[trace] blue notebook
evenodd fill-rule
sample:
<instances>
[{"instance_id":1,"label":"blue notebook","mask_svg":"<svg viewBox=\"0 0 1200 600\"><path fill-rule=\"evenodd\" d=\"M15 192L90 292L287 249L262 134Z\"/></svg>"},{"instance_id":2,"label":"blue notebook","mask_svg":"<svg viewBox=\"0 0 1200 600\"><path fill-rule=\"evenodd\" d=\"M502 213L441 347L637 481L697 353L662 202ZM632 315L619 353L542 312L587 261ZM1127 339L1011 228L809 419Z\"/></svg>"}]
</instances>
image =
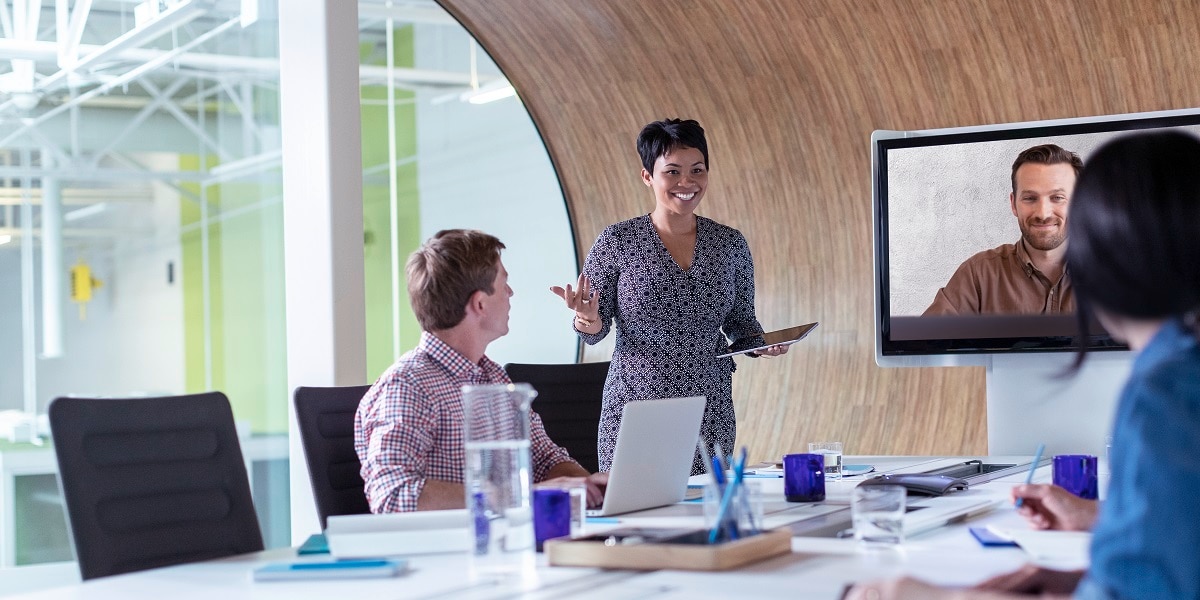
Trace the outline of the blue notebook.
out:
<instances>
[{"instance_id":1,"label":"blue notebook","mask_svg":"<svg viewBox=\"0 0 1200 600\"><path fill-rule=\"evenodd\" d=\"M398 575L407 569L407 561L403 559L356 559L314 562L271 563L253 570L254 581L278 581L324 579L336 579L390 577Z\"/></svg>"},{"instance_id":2,"label":"blue notebook","mask_svg":"<svg viewBox=\"0 0 1200 600\"><path fill-rule=\"evenodd\" d=\"M297 555L330 554L327 538L324 534L313 534L307 538L305 542L297 549Z\"/></svg>"}]
</instances>

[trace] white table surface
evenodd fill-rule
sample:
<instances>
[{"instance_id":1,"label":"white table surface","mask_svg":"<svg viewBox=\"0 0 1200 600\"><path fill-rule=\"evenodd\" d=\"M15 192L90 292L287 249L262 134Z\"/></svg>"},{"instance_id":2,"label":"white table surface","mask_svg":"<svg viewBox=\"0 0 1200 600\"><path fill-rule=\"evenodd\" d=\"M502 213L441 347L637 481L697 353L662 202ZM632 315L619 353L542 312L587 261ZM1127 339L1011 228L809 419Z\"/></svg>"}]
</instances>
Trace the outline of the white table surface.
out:
<instances>
[{"instance_id":1,"label":"white table surface","mask_svg":"<svg viewBox=\"0 0 1200 600\"><path fill-rule=\"evenodd\" d=\"M409 555L410 572L398 578L254 583L250 573L265 562L294 560L294 549L281 549L218 560L109 577L13 597L44 600L119 598L166 598L170 600L308 599L352 596L371 600L411 598L594 598L598 600L755 597L764 598L839 598L845 584L909 574L944 585L968 585L1027 563L1026 553L1017 548L984 548L968 533L968 527L990 524L1013 529L1028 528L1007 502L992 512L911 537L897 550L863 551L853 539L793 538L792 553L729 572L656 571L640 572L545 566L545 557L539 554L538 581L523 587L514 582L468 581L465 554ZM588 527L595 530L624 525L699 525L703 508L699 503L685 503L619 517L620 524ZM922 471L964 460L921 457L848 457L848 464L875 464L878 472ZM786 513L802 514L811 507L782 502L782 479L763 479L768 522L786 520ZM955 493L1007 498L1013 484L1024 482L1024 474L1011 476ZM845 503L858 478L827 482L828 502ZM1050 468L1042 466L1035 475L1034 482L1050 482ZM991 462L1004 462L1003 457L990 457Z\"/></svg>"}]
</instances>

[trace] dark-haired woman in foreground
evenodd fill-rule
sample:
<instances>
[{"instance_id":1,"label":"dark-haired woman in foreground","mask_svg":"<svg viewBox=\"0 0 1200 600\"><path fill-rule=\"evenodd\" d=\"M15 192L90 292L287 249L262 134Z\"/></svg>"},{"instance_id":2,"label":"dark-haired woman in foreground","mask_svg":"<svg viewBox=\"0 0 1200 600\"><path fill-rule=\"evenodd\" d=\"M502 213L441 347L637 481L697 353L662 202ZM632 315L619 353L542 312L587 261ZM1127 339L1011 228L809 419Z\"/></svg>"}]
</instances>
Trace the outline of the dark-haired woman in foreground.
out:
<instances>
[{"instance_id":1,"label":"dark-haired woman in foreground","mask_svg":"<svg viewBox=\"0 0 1200 600\"><path fill-rule=\"evenodd\" d=\"M1109 142L1089 158L1075 188L1067 261L1078 295L1081 324L1090 309L1113 336L1124 341L1137 353L1130 376L1122 392L1114 422L1110 485L1094 529L1087 572L1062 572L1031 566L987 581L972 589L941 589L910 579L855 586L849 599L936 598L1000 598L1027 594L1088 599L1200 598L1200 521L1192 506L1200 491L1200 334L1200 139L1174 131L1133 135Z\"/></svg>"}]
</instances>

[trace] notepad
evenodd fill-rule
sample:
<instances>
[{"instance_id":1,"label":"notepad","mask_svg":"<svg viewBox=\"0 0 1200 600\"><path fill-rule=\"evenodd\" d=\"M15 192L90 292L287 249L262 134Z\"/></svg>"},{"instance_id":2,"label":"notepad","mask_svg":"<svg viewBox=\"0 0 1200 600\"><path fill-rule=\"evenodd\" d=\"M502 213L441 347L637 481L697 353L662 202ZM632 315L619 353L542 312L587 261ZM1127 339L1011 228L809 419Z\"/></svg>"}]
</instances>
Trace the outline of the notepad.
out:
<instances>
[{"instance_id":1,"label":"notepad","mask_svg":"<svg viewBox=\"0 0 1200 600\"><path fill-rule=\"evenodd\" d=\"M462 552L470 548L471 541L467 511L463 509L423 511L401 513L346 515L333 515L328 518L325 534L332 556L347 559L443 552Z\"/></svg>"},{"instance_id":2,"label":"notepad","mask_svg":"<svg viewBox=\"0 0 1200 600\"><path fill-rule=\"evenodd\" d=\"M310 562L271 563L254 570L253 577L255 581L277 581L390 577L398 575L407 569L407 561L402 559L358 559L356 560L345 560Z\"/></svg>"},{"instance_id":3,"label":"notepad","mask_svg":"<svg viewBox=\"0 0 1200 600\"><path fill-rule=\"evenodd\" d=\"M1045 530L1001 529L1000 533L1008 536L1027 554L1032 562L1048 567L1062 569L1083 569L1089 565L1089 548L1092 537L1091 532L1076 532Z\"/></svg>"}]
</instances>

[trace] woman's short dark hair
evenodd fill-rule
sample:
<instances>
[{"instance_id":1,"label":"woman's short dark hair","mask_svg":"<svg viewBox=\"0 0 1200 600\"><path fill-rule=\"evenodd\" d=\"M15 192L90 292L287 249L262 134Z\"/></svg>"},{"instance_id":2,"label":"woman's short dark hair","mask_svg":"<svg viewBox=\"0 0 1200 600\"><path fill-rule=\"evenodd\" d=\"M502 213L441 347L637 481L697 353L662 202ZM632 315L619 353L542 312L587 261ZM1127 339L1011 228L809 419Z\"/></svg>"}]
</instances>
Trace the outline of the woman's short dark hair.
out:
<instances>
[{"instance_id":1,"label":"woman's short dark hair","mask_svg":"<svg viewBox=\"0 0 1200 600\"><path fill-rule=\"evenodd\" d=\"M1200 139L1180 131L1170 130L1129 135L1107 142L1089 158L1073 191L1067 258L1068 269L1081 305L1081 319L1090 305L1116 315L1144 319L1192 317L1200 306Z\"/></svg>"},{"instance_id":2,"label":"woman's short dark hair","mask_svg":"<svg viewBox=\"0 0 1200 600\"><path fill-rule=\"evenodd\" d=\"M637 147L644 169L652 175L656 160L667 153L682 148L694 148L700 151L704 160L705 167L709 167L709 155L704 130L696 120L682 120L677 118L658 121L647 124L641 131L637 139Z\"/></svg>"},{"instance_id":3,"label":"woman's short dark hair","mask_svg":"<svg viewBox=\"0 0 1200 600\"><path fill-rule=\"evenodd\" d=\"M483 291L489 295L495 293L494 284L499 268L500 252L505 246L498 238L478 230L453 229L439 231L409 256L406 267L407 285L412 308L423 330L434 331L452 328L464 319L469 298L477 291Z\"/></svg>"},{"instance_id":4,"label":"woman's short dark hair","mask_svg":"<svg viewBox=\"0 0 1200 600\"><path fill-rule=\"evenodd\" d=\"M1047 165L1062 164L1069 164L1073 169L1077 180L1080 175L1084 164L1078 155L1055 144L1042 144L1025 149L1017 157L1012 165L1011 178L1013 193L1017 194L1016 173L1021 166L1028 163Z\"/></svg>"}]
</instances>

